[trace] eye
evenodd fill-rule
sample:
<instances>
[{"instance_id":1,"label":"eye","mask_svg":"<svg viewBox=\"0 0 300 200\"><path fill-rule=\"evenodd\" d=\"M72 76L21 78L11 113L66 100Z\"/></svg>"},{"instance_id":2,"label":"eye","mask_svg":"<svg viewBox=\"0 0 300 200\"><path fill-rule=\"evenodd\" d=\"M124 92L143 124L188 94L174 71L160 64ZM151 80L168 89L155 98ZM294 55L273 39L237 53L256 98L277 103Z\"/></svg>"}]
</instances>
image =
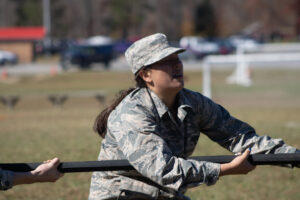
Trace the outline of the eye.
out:
<instances>
[{"instance_id":1,"label":"eye","mask_svg":"<svg viewBox=\"0 0 300 200\"><path fill-rule=\"evenodd\" d=\"M172 64L172 66L176 66L176 67L181 65L182 64L181 60L177 59L178 60L174 60Z\"/></svg>"}]
</instances>

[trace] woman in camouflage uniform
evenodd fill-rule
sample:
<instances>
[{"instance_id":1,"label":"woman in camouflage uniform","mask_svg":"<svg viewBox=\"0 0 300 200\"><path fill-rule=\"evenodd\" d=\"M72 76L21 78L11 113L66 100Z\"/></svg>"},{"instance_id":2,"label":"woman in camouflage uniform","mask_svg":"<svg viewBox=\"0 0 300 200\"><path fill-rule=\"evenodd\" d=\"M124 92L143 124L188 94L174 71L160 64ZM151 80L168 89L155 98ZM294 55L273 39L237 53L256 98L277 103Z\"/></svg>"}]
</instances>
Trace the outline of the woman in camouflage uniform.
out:
<instances>
[{"instance_id":1,"label":"woman in camouflage uniform","mask_svg":"<svg viewBox=\"0 0 300 200\"><path fill-rule=\"evenodd\" d=\"M281 139L272 139L266 136L258 136L253 128L247 124L233 117L222 107L199 93L184 89L183 66L177 55L185 50L169 46L165 35L159 33L144 38L136 42L126 51L125 55L135 76L137 86L122 93L111 106L107 108L97 117L94 128L103 139L98 160L114 160L127 159L136 171L96 172L92 175L89 200L108 199L188 199L184 194L189 187L193 187L203 184L214 185L220 176L232 174L246 174L255 168L246 160L252 147L252 153L293 153L299 150L285 144ZM187 159L193 152L201 132L208 136L208 137L233 153L245 152L228 164L220 164Z\"/></svg>"}]
</instances>

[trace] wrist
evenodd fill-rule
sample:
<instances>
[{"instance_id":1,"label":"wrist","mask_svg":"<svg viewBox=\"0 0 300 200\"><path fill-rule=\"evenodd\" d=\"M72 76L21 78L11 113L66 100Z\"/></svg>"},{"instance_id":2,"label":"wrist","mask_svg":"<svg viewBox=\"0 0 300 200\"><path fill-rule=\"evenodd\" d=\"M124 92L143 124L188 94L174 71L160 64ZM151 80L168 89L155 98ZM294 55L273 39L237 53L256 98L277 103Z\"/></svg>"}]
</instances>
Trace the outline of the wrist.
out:
<instances>
[{"instance_id":1,"label":"wrist","mask_svg":"<svg viewBox=\"0 0 300 200\"><path fill-rule=\"evenodd\" d=\"M30 178L34 184L35 181L36 182L40 182L39 178L41 173L42 172L36 170L36 169L34 170L33 170L29 172L31 177Z\"/></svg>"},{"instance_id":2,"label":"wrist","mask_svg":"<svg viewBox=\"0 0 300 200\"><path fill-rule=\"evenodd\" d=\"M34 180L35 176L31 173L33 172L16 172L14 175L13 183L14 187L15 185L26 184L30 184L34 183Z\"/></svg>"},{"instance_id":3,"label":"wrist","mask_svg":"<svg viewBox=\"0 0 300 200\"><path fill-rule=\"evenodd\" d=\"M227 164L221 164L220 168L220 172L219 176L222 176L231 174L232 168L231 164L229 163L225 163Z\"/></svg>"}]
</instances>

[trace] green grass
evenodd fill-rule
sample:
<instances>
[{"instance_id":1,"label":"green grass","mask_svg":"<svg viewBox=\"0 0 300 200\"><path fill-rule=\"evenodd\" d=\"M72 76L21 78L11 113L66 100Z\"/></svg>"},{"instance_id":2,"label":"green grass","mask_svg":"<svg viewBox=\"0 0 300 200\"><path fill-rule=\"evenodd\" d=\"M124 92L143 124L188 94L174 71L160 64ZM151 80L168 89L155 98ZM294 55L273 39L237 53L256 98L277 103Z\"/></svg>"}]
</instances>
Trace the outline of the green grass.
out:
<instances>
[{"instance_id":1,"label":"green grass","mask_svg":"<svg viewBox=\"0 0 300 200\"><path fill-rule=\"evenodd\" d=\"M105 90L109 100L113 98L114 94L121 89L125 89L133 84L131 72L87 72L67 73L53 77L47 76L15 78L11 81L0 82L0 95L20 95L21 99L14 110L8 110L0 104L0 162L39 162L57 156L63 161L72 161L95 160L98 155L101 141L99 136L91 130L96 116L104 107L91 97L80 97L68 99L62 109L53 107L46 98L46 94L55 93L73 92L85 90ZM290 145L300 148L300 70L253 70L254 85L248 88L234 85L226 85L225 80L230 71L213 71L212 81L213 85L213 99L228 109L233 115L242 120L246 121L254 127L260 135L269 135L275 138L282 138ZM265 166L260 167L246 176L232 176L222 177L213 187L201 186L190 190L187 194L193 199L226 199L230 200L247 199L265 200L270 199L287 199L296 200L300 199L299 185L300 169L291 169L276 167ZM47 183L17 186L11 190L4 192L0 192L0 199L36 199L60 200L87 199L91 173L75 173L67 174L55 184ZM209 140L205 135L201 135L199 142L193 155L212 155L229 154L228 152ZM186 87L201 92L202 78L201 72L186 72ZM36 98L30 97L37 94Z\"/></svg>"}]
</instances>

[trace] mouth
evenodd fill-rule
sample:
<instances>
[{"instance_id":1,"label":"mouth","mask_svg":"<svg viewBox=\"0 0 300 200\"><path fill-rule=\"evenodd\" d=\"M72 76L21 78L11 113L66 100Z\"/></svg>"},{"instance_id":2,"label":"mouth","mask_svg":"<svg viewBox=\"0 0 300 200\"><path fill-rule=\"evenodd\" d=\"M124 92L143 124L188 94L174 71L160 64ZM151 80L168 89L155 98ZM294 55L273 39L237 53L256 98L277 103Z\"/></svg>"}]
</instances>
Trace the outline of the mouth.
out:
<instances>
[{"instance_id":1,"label":"mouth","mask_svg":"<svg viewBox=\"0 0 300 200\"><path fill-rule=\"evenodd\" d=\"M183 75L181 74L177 74L179 75L173 75L173 78L183 78Z\"/></svg>"}]
</instances>

